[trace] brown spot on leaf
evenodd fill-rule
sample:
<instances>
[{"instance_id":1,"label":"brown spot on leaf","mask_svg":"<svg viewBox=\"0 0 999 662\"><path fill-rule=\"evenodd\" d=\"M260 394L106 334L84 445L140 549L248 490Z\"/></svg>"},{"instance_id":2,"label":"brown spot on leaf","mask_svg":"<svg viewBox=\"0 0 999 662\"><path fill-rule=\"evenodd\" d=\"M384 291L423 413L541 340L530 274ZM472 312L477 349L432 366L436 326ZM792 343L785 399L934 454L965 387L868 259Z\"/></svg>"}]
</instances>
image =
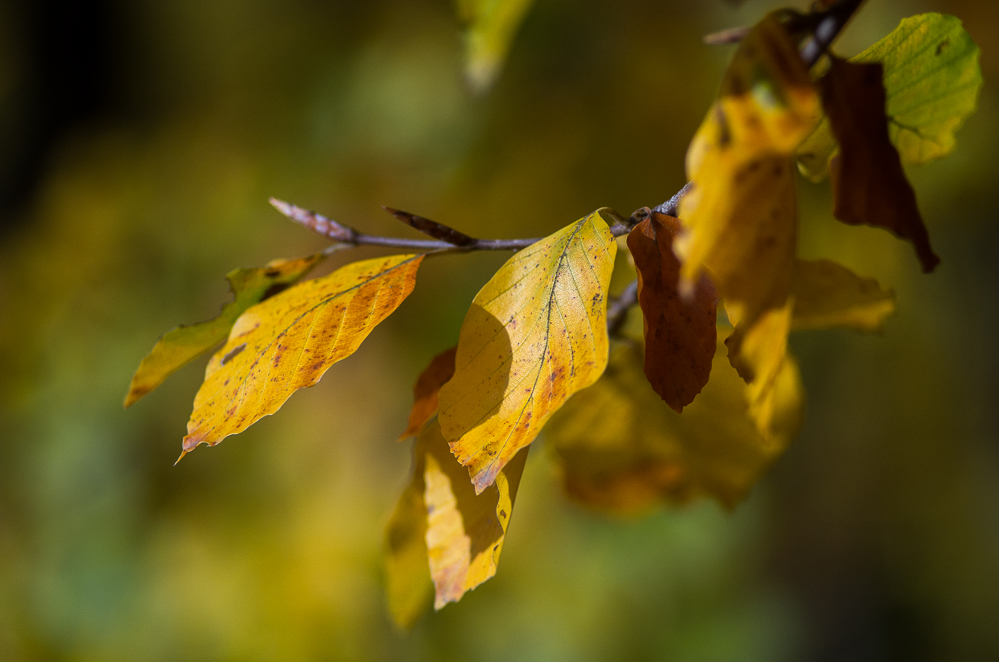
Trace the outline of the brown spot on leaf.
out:
<instances>
[{"instance_id":1,"label":"brown spot on leaf","mask_svg":"<svg viewBox=\"0 0 999 662\"><path fill-rule=\"evenodd\" d=\"M235 347L222 358L220 363L224 366L228 363L234 358L246 349L246 343L243 343Z\"/></svg>"}]
</instances>

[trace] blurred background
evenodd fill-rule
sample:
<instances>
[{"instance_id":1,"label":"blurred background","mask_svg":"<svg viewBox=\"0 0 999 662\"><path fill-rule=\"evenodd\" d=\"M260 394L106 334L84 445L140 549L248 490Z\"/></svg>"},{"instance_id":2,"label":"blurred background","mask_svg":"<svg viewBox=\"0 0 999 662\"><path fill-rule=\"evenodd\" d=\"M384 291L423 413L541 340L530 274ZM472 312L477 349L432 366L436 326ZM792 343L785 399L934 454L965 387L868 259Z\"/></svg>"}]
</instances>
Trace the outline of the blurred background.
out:
<instances>
[{"instance_id":1,"label":"blurred background","mask_svg":"<svg viewBox=\"0 0 999 662\"><path fill-rule=\"evenodd\" d=\"M413 380L432 355L453 344L469 301L506 256L479 254L427 261L414 295L352 356L248 432L173 464L206 360L197 361L127 412L120 407L132 372L162 331L213 316L228 295L223 275L235 267L310 254L325 243L272 211L266 197L276 195L369 231L410 236L377 205L407 209L482 237L542 236L605 204L623 212L661 202L681 186L685 147L708 107L733 48L701 45L702 34L756 21L775 1L538 0L527 16L496 86L486 95L472 95L463 84L460 25L448 0L321 1L317 0L0 0L0 660L997 660L999 656L999 355L997 347L999 96L999 4L990 0L871 0L837 45L852 55L891 31L903 16L930 10L958 15L981 47L985 88L951 158L910 172L942 267L924 277L910 247L879 231L832 221L828 186L801 183L803 257L830 257L897 289L900 307L881 337L831 330L792 337L809 394L808 416L801 436L734 513L705 501L621 522L567 503L542 440L530 457L497 577L404 634L394 629L384 611L381 554L384 526L409 473L409 445L394 442L405 423ZM378 253L359 249L322 268Z\"/></svg>"}]
</instances>

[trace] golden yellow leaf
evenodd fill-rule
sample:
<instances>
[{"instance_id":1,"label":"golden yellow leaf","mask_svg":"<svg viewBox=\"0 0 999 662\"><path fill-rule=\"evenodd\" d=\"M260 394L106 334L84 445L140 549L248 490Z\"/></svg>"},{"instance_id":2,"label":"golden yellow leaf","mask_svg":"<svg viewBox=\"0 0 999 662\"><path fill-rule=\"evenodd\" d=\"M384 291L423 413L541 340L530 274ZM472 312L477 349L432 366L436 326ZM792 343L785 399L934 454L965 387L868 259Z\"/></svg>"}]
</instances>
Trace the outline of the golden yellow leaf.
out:
<instances>
[{"instance_id":1,"label":"golden yellow leaf","mask_svg":"<svg viewBox=\"0 0 999 662\"><path fill-rule=\"evenodd\" d=\"M489 88L494 81L505 59L518 28L534 0L457 0L458 15L466 25L465 42L466 40L465 71L467 82L476 91L483 91Z\"/></svg>"},{"instance_id":2,"label":"golden yellow leaf","mask_svg":"<svg viewBox=\"0 0 999 662\"><path fill-rule=\"evenodd\" d=\"M389 611L396 625L408 630L430 606L434 586L431 580L426 542L427 520L427 510L424 498L425 484L424 479L426 447L426 437L422 437L413 447L413 472L410 484L403 491L386 529L385 547L386 594Z\"/></svg>"},{"instance_id":3,"label":"golden yellow leaf","mask_svg":"<svg viewBox=\"0 0 999 662\"><path fill-rule=\"evenodd\" d=\"M295 390L314 385L333 364L352 354L372 330L395 310L412 291L423 255L400 255L351 263L324 277L301 283L247 310L236 322L224 347L216 353L208 364L205 380L196 396L183 447L185 454L201 443L215 445L227 436L241 432L262 417L276 412Z\"/></svg>"},{"instance_id":4,"label":"golden yellow leaf","mask_svg":"<svg viewBox=\"0 0 999 662\"><path fill-rule=\"evenodd\" d=\"M427 524L426 543L429 555L429 565L436 592L435 608L439 609L449 602L457 601L468 591L494 576L529 449L522 449L496 476L495 483L478 495L469 481L467 472L451 454L436 419L432 419L421 432L420 441L425 454L425 489L424 498L427 510Z\"/></svg>"},{"instance_id":5,"label":"golden yellow leaf","mask_svg":"<svg viewBox=\"0 0 999 662\"><path fill-rule=\"evenodd\" d=\"M419 376L414 386L414 403L411 409L406 430L399 437L400 441L409 437L417 435L424 425L437 410L439 389L454 375L456 347L452 347L435 356L427 367Z\"/></svg>"},{"instance_id":6,"label":"golden yellow leaf","mask_svg":"<svg viewBox=\"0 0 999 662\"><path fill-rule=\"evenodd\" d=\"M144 357L134 375L124 402L126 408L159 386L171 374L203 353L224 342L232 326L241 313L250 307L282 291L301 278L326 257L321 254L293 260L280 259L271 261L264 267L235 269L226 276L235 299L224 305L218 316L208 321L191 325L183 325L168 332L159 339L151 351Z\"/></svg>"},{"instance_id":7,"label":"golden yellow leaf","mask_svg":"<svg viewBox=\"0 0 999 662\"><path fill-rule=\"evenodd\" d=\"M760 434L748 413L746 386L720 350L716 353L710 379L698 397L679 414L668 407L644 384L641 344L622 343L613 350L606 373L596 384L576 394L552 419L546 429L546 437L560 464L564 487L571 498L596 509L622 514L638 512L662 502L681 503L698 496L710 496L730 508L743 498L774 459L782 453L796 431L793 427L773 429L766 437ZM785 387L777 392L777 406L781 411L796 412L801 409L801 390L796 364L790 359L785 362L778 382Z\"/></svg>"},{"instance_id":8,"label":"golden yellow leaf","mask_svg":"<svg viewBox=\"0 0 999 662\"><path fill-rule=\"evenodd\" d=\"M862 331L879 331L883 326L884 320L895 311L895 295L891 289L883 290L876 280L859 276L840 264L827 260L810 261L796 260L792 291L795 302L791 324L792 330L817 329L837 326L856 329Z\"/></svg>"},{"instance_id":9,"label":"golden yellow leaf","mask_svg":"<svg viewBox=\"0 0 999 662\"><path fill-rule=\"evenodd\" d=\"M617 248L601 209L536 243L512 257L477 294L461 328L454 377L439 391L440 424L456 458L468 468L478 494L491 484L502 467L535 438L549 418L571 394L595 382L605 368L607 360L606 296Z\"/></svg>"},{"instance_id":10,"label":"golden yellow leaf","mask_svg":"<svg viewBox=\"0 0 999 662\"><path fill-rule=\"evenodd\" d=\"M766 309L783 306L788 292L796 245L796 202L792 156L798 144L810 132L820 112L817 94L796 48L773 13L751 31L735 55L723 81L721 93L693 139L687 154L687 174L694 186L681 202L680 215L687 230L673 243L681 260L681 293L691 293L702 271L708 270L729 311L749 324Z\"/></svg>"}]
</instances>

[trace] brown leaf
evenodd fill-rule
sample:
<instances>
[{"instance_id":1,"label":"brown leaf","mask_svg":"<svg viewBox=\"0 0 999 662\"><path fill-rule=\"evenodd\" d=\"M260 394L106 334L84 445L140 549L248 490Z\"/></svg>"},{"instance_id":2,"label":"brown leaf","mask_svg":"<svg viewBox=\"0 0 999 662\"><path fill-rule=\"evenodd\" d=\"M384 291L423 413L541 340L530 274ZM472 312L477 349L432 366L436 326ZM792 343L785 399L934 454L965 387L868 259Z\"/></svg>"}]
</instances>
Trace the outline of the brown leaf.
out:
<instances>
[{"instance_id":1,"label":"brown leaf","mask_svg":"<svg viewBox=\"0 0 999 662\"><path fill-rule=\"evenodd\" d=\"M423 426L431 417L438 408L438 393L441 387L451 379L455 370L455 363L456 347L453 347L435 356L430 363L418 377L413 389L414 401L410 414L406 430L399 437L400 441L418 434Z\"/></svg>"},{"instance_id":2,"label":"brown leaf","mask_svg":"<svg viewBox=\"0 0 999 662\"><path fill-rule=\"evenodd\" d=\"M883 68L880 63L856 64L833 57L831 69L822 80L822 95L823 105L840 145L840 151L831 161L831 175L834 197L834 217L850 225L865 224L884 228L913 243L924 272L932 272L940 260L931 248L928 233L919 212L914 191L907 180L897 151L889 140L888 121L885 111L886 96L883 84Z\"/></svg>"},{"instance_id":3,"label":"brown leaf","mask_svg":"<svg viewBox=\"0 0 999 662\"><path fill-rule=\"evenodd\" d=\"M681 412L686 405L690 404L708 381L716 345L716 320L717 294L707 276L702 274L691 300L686 303L679 295L677 288L680 264L673 251L673 239L680 230L680 221L674 217L650 211L648 218L637 225L629 235L627 242L638 273L639 302L644 318L645 353L644 372L654 391L675 411Z\"/></svg>"}]
</instances>

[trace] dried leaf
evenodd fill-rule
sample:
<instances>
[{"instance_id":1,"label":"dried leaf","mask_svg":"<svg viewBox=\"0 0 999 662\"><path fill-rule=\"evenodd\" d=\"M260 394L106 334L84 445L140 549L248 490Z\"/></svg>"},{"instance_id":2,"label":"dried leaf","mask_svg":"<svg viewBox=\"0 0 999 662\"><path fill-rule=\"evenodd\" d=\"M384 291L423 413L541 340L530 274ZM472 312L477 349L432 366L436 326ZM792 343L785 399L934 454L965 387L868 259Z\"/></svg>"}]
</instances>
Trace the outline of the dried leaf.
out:
<instances>
[{"instance_id":1,"label":"dried leaf","mask_svg":"<svg viewBox=\"0 0 999 662\"><path fill-rule=\"evenodd\" d=\"M407 428L399 437L400 441L411 436L417 435L423 426L438 409L438 395L440 388L454 375L456 348L453 347L435 356L427 367L419 376L414 386L414 403L410 413Z\"/></svg>"},{"instance_id":2,"label":"dried leaf","mask_svg":"<svg viewBox=\"0 0 999 662\"><path fill-rule=\"evenodd\" d=\"M223 306L218 316L208 321L192 325L183 325L164 334L141 362L133 377L124 402L126 408L159 386L170 375L200 355L225 341L234 322L246 309L279 292L296 282L325 258L319 254L304 258L292 260L279 259L271 261L265 267L235 269L226 276L233 294L233 300Z\"/></svg>"},{"instance_id":3,"label":"dried leaf","mask_svg":"<svg viewBox=\"0 0 999 662\"><path fill-rule=\"evenodd\" d=\"M466 25L465 42L466 42L465 69L466 79L474 91L484 91L492 85L506 57L517 30L532 5L533 0L457 0L458 15Z\"/></svg>"},{"instance_id":4,"label":"dried leaf","mask_svg":"<svg viewBox=\"0 0 999 662\"><path fill-rule=\"evenodd\" d=\"M324 277L301 283L247 310L236 322L224 347L216 353L208 364L205 380L197 394L184 443L185 454L201 443L215 445L227 436L241 432L262 417L276 412L295 390L314 385L333 364L352 354L372 330L395 310L412 291L423 255L402 255L351 263Z\"/></svg>"},{"instance_id":5,"label":"dried leaf","mask_svg":"<svg viewBox=\"0 0 999 662\"><path fill-rule=\"evenodd\" d=\"M926 13L903 19L893 32L851 60L856 63L880 62L884 65L885 111L889 119L888 132L892 143L898 151L903 165L919 165L949 155L956 146L955 133L976 108L982 81L978 48L957 17L935 13ZM829 160L838 146L828 121L824 119L799 149L799 167L804 175L813 181L822 181L829 173Z\"/></svg>"},{"instance_id":6,"label":"dried leaf","mask_svg":"<svg viewBox=\"0 0 999 662\"><path fill-rule=\"evenodd\" d=\"M864 331L879 331L883 326L884 320L895 311L895 296L892 290L883 290L875 279L858 276L845 267L829 260L809 261L797 260L791 291L795 301L791 325L792 330L815 329L834 327L844 327Z\"/></svg>"},{"instance_id":7,"label":"dried leaf","mask_svg":"<svg viewBox=\"0 0 999 662\"><path fill-rule=\"evenodd\" d=\"M853 64L833 57L831 69L823 79L823 104L841 148L830 162L834 202L834 217L851 225L864 224L885 228L913 243L925 273L931 272L940 261L931 248L927 231L918 210L915 194L904 173L898 153L889 141L881 64Z\"/></svg>"},{"instance_id":8,"label":"dried leaf","mask_svg":"<svg viewBox=\"0 0 999 662\"><path fill-rule=\"evenodd\" d=\"M617 248L602 209L597 211L521 251L505 263L477 295L462 325L457 352L455 376L440 390L440 424L455 456L468 468L477 493L481 493L519 450L532 442L547 421L572 393L593 383L605 369L607 359L606 296Z\"/></svg>"},{"instance_id":9,"label":"dried leaf","mask_svg":"<svg viewBox=\"0 0 999 662\"><path fill-rule=\"evenodd\" d=\"M385 550L386 594L389 611L396 625L403 629L409 629L430 606L433 593L433 584L430 574L426 541L427 521L427 508L424 500L425 442L421 439L413 446L413 472L411 481L401 495L386 529Z\"/></svg>"},{"instance_id":10,"label":"dried leaf","mask_svg":"<svg viewBox=\"0 0 999 662\"><path fill-rule=\"evenodd\" d=\"M513 505L526 460L528 449L522 449L496 476L495 483L478 495L469 481L467 472L451 454L436 419L429 422L421 434L420 441L425 449L425 500L428 516L426 542L429 554L430 572L436 589L435 608L440 610L446 603L457 601L468 591L494 576L512 512Z\"/></svg>"},{"instance_id":11,"label":"dried leaf","mask_svg":"<svg viewBox=\"0 0 999 662\"><path fill-rule=\"evenodd\" d=\"M687 230L674 244L681 261L681 293L690 293L703 271L709 270L713 281L726 302L726 309L749 324L766 309L784 305L793 268L796 238L796 201L791 156L802 139L811 131L818 112L818 97L796 48L773 13L754 28L740 46L726 74L719 100L714 104L691 143L687 156L687 171L693 186L680 202L680 215Z\"/></svg>"},{"instance_id":12,"label":"dried leaf","mask_svg":"<svg viewBox=\"0 0 999 662\"><path fill-rule=\"evenodd\" d=\"M689 304L680 298L677 288L680 264L673 251L673 238L680 230L679 219L651 211L649 217L632 229L627 241L638 275L639 304L643 313L645 346L644 372L653 389L670 407L679 412L694 399L708 381L717 340L716 323L717 292L706 275L702 275Z\"/></svg>"},{"instance_id":13,"label":"dried leaf","mask_svg":"<svg viewBox=\"0 0 999 662\"><path fill-rule=\"evenodd\" d=\"M795 425L770 430L764 438L749 417L744 383L720 351L715 355L712 378L695 401L680 415L668 408L644 387L641 366L643 360L639 344L623 343L614 349L606 372L597 383L572 397L547 426L547 439L560 464L564 486L570 497L590 507L619 514L639 512L663 501L680 504L696 496L710 496L729 508L737 504L796 434ZM776 405L785 415L777 420L790 422L800 417L802 394L796 364L790 359L783 365Z\"/></svg>"}]
</instances>

